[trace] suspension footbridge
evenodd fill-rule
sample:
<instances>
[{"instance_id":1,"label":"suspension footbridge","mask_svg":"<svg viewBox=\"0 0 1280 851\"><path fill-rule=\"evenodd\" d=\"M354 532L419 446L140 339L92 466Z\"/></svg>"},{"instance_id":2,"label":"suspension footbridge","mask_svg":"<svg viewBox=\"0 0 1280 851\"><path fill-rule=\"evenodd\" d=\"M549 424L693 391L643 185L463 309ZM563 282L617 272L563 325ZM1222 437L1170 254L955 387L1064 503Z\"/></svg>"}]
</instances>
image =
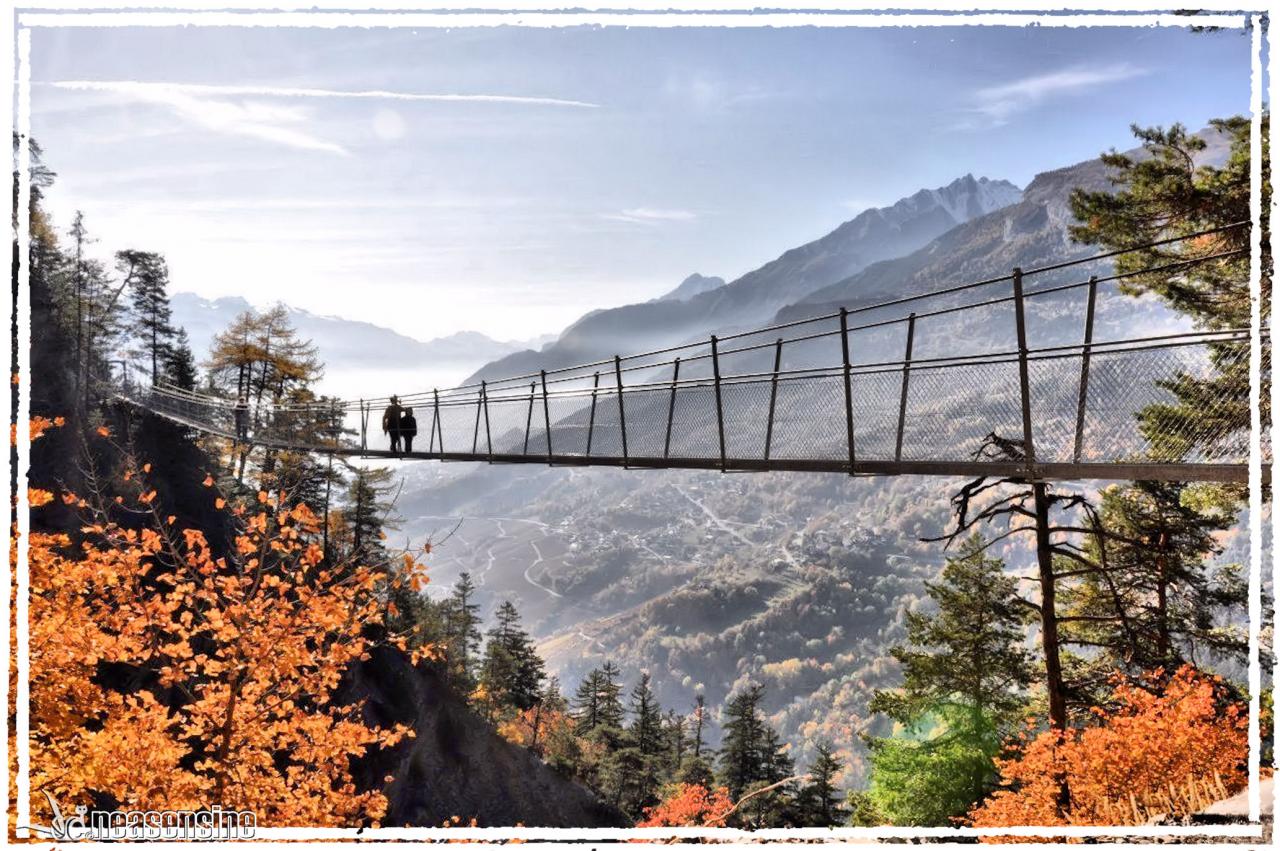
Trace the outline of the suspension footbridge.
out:
<instances>
[{"instance_id":1,"label":"suspension footbridge","mask_svg":"<svg viewBox=\"0 0 1280 851\"><path fill-rule=\"evenodd\" d=\"M399 406L414 408L419 430L413 451L392 452L381 429L389 397L295 403L254 401L251 412L238 408L234 397L134 382L127 368L113 376L110 393L122 401L210 435L272 448L361 457L649 469L827 472L855 475L1019 476L1037 480L1089 479L1247 481L1251 447L1269 463L1270 448L1263 438L1251 442L1248 392L1250 368L1269 382L1269 338L1262 329L1198 327L1149 298L1125 292L1125 284L1239 272L1244 251L1217 237L1245 223L1137 248L1201 246L1209 249L1137 271L1114 274L1115 251L922 293L856 305L635 354L444 389L398 394ZM1196 417L1185 417L1187 398L1194 398Z\"/></svg>"}]
</instances>

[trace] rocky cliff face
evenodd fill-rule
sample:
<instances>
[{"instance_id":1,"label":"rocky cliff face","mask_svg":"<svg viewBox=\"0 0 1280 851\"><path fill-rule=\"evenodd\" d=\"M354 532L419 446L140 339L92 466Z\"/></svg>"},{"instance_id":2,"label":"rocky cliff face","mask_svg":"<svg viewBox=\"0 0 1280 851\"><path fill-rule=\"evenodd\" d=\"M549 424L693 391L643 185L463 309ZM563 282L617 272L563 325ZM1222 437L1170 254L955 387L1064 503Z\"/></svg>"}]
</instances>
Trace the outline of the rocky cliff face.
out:
<instances>
[{"instance_id":1,"label":"rocky cliff face","mask_svg":"<svg viewBox=\"0 0 1280 851\"><path fill-rule=\"evenodd\" d=\"M384 785L387 774L394 778L384 789L390 803L384 826L440 826L456 815L467 825L473 817L479 826L582 827L630 826L622 812L596 799L588 789L557 774L529 751L502 740L435 672L413 668L400 652L381 647L349 674L338 695L340 701L364 700L365 723L387 726L399 723L411 725L416 735L394 748L360 760L353 775L363 789Z\"/></svg>"}]
</instances>

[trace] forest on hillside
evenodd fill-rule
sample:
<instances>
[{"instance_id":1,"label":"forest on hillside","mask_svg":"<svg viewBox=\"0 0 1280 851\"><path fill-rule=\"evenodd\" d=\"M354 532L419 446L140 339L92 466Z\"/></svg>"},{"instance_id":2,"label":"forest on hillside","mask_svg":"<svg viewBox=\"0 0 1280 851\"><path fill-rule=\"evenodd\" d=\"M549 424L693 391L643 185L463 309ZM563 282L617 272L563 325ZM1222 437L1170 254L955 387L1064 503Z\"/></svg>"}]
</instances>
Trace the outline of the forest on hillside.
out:
<instances>
[{"instance_id":1,"label":"forest on hillside","mask_svg":"<svg viewBox=\"0 0 1280 851\"><path fill-rule=\"evenodd\" d=\"M14 299L29 297L33 327L30 382L12 387L31 398L31 731L33 792L49 791L65 804L191 809L212 802L256 811L263 826L402 824L398 800L431 793L401 757L445 745L419 737L421 716L383 711L390 698L367 684L393 671L447 695L498 747L515 747L555 777L566 800L581 794L599 802L598 823L756 827L967 824L979 826L1143 823L1158 814L1182 817L1245 787L1248 690L1231 676L1245 666L1248 589L1240 566L1220 563L1224 533L1236 524L1248 497L1240 487L1140 481L1087 492L1014 478L973 480L955 494L944 568L926 587L929 605L905 613L905 640L892 650L899 685L877 690L870 702L891 733L865 737L870 766L859 789L844 786L840 754L825 740L801 766L762 711L763 685L746 683L713 718L699 695L686 706L660 706L647 672L600 664L567 692L548 674L512 600L483 613L465 572L444 596L426 596L434 541L408 552L390 546L399 486L389 469L202 434L112 400L108 385L124 363L147 382L243 400L254 429L275 407L318 402L323 353L297 334L284 310L247 311L215 337L209 352L194 352L170 313L170 274L161 253L122 248L103 263L82 215L60 231L40 204L54 174L37 155L31 172L31 254L15 256ZM1249 123L1232 118L1218 125L1236 140L1225 167L1194 166L1197 139L1180 127L1136 131L1151 157L1108 156L1117 191L1075 193L1076 241L1114 250L1249 219ZM1186 252L1229 255L1184 271L1133 277L1129 294L1152 293L1206 329L1249 325L1247 232L1236 230L1120 256L1117 272L1167 266ZM1250 421L1247 366L1225 357L1209 379L1182 378L1168 386L1176 402L1144 409L1134 427L1161 440L1160 457L1191 455L1210 416ZM1016 539L1038 552L1035 575L1016 576L990 549ZM483 790L444 822L495 824ZM494 776L491 798L504 798L521 777ZM1198 401L1211 395L1233 400L1208 412ZM16 271L26 262L30 293L20 292ZM332 422L297 423L322 438Z\"/></svg>"}]
</instances>

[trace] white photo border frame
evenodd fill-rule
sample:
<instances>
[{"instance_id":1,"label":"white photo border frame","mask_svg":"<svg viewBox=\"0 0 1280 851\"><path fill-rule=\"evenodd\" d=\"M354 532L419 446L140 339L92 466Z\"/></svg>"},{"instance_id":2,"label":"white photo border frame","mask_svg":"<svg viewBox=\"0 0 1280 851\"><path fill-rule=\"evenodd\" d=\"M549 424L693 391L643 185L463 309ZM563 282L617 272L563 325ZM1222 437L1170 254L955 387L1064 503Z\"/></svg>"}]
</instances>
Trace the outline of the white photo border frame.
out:
<instances>
[{"instance_id":1,"label":"white photo border frame","mask_svg":"<svg viewBox=\"0 0 1280 851\"><path fill-rule=\"evenodd\" d=\"M257 828L256 839L238 845L267 848L279 841L303 842L316 849L347 848L351 843L466 840L483 844L522 840L533 848L556 847L562 841L652 841L702 838L730 847L754 847L774 841L825 840L824 845L860 844L872 839L968 839L993 836L1078 838L1223 837L1225 842L1254 844L1261 837L1260 738L1261 641L1263 528L1261 429L1261 234L1261 130L1264 78L1271 103L1276 92L1273 43L1268 31L1264 45L1265 11L1242 12L1228 0L1202 0L1201 15L1171 15L1159 0L1131 0L1110 11L1079 13L1060 7L1015 0L986 0L980 13L966 8L963 0L897 0L894 10L858 8L847 0L772 0L767 10L754 11L732 3L700 3L696 9L673 10L662 0L596 3L593 11L530 0L502 0L500 9L452 10L441 0L384 0L378 7L357 11L341 0L277 3L274 8L234 9L186 0L180 6L156 0L87 7L72 0L50 0L2 17L15 85L5 91L17 138L18 205L15 232L20 263L16 322L18 352L17 461L20 474L30 469L30 344L29 275L30 57L32 28L132 26L314 27L327 28L358 26L435 27L524 26L728 27L1041 26L1216 26L1249 31L1251 40L1251 297L1250 399L1252 412L1249 466L1249 824L1196 826L1024 826L1003 828L803 828L748 831L729 828ZM17 826L31 826L29 722L29 503L21 474L17 495L16 592ZM9 740L6 714L0 752L0 794L9 813ZM7 618L0 628L6 649L0 667L6 705L10 694L10 626ZM0 593L13 600L15 575L8 558L0 569ZM1271 510L1271 543L1280 532L1280 513ZM1272 421L1271 447L1280 446L1280 423ZM188 843L142 842L144 847L189 847ZM1280 571L1272 558L1272 589L1280 588ZM93 842L80 845L107 851L119 845ZM1280 401L1280 391L1271 382L1272 411ZM5 415L13 416L10 394L4 393ZM1045 848L1043 844L1012 843L1011 848ZM1278 312L1273 298L1269 325L1274 327ZM29 848L53 848L38 841L22 843ZM1278 659L1273 674L1273 695L1280 672ZM17 838L29 838L28 827L18 827ZM1121 842L1116 848L1148 848ZM1276 600L1272 616L1280 614L1280 600ZM1280 203L1273 193L1272 213Z\"/></svg>"}]
</instances>

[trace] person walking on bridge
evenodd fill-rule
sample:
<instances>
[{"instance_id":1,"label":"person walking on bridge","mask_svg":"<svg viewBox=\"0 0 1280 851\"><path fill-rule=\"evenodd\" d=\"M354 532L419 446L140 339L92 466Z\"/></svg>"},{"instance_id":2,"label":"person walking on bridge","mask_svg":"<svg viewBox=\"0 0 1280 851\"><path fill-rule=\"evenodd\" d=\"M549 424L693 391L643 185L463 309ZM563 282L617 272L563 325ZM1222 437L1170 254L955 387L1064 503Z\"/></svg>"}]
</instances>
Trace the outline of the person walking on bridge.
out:
<instances>
[{"instance_id":1,"label":"person walking on bridge","mask_svg":"<svg viewBox=\"0 0 1280 851\"><path fill-rule=\"evenodd\" d=\"M382 420L382 426L384 433L390 436L390 448L392 452L397 453L401 452L401 422L402 410L397 396L393 395L390 398L390 404L385 408Z\"/></svg>"},{"instance_id":2,"label":"person walking on bridge","mask_svg":"<svg viewBox=\"0 0 1280 851\"><path fill-rule=\"evenodd\" d=\"M242 393L239 397L234 407L234 421L237 442L247 442L248 436L248 415L249 411L247 399Z\"/></svg>"},{"instance_id":3,"label":"person walking on bridge","mask_svg":"<svg viewBox=\"0 0 1280 851\"><path fill-rule=\"evenodd\" d=\"M406 407L400 422L400 432L403 443L403 451L407 454L412 452L412 446L414 438L417 433L417 423L411 407Z\"/></svg>"}]
</instances>

